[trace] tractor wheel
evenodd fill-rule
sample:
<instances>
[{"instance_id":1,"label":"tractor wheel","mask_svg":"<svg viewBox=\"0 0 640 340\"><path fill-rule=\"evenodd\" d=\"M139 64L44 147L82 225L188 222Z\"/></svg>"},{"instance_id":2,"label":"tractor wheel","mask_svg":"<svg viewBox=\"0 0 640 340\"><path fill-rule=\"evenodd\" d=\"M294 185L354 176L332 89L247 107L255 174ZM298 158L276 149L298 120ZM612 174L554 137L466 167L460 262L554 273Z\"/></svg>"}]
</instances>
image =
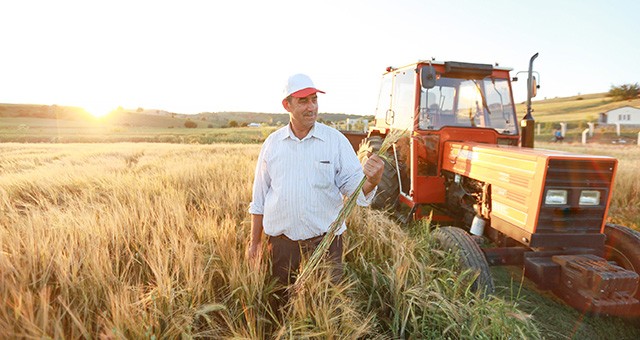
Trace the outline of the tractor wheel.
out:
<instances>
[{"instance_id":1,"label":"tractor wheel","mask_svg":"<svg viewBox=\"0 0 640 340\"><path fill-rule=\"evenodd\" d=\"M372 201L371 206L372 208L382 210L391 209L395 207L399 194L399 185L395 163L389 162L393 160L393 155L391 151L389 160L383 158L384 164L384 169L381 181L378 185L377 191ZM383 140L383 138L379 136L372 136L365 139L361 142L358 153L358 157L361 162L364 162L369 152L376 153L381 147Z\"/></svg>"},{"instance_id":2,"label":"tractor wheel","mask_svg":"<svg viewBox=\"0 0 640 340\"><path fill-rule=\"evenodd\" d=\"M606 235L605 246L605 258L609 261L614 261L618 265L628 270L634 271L640 275L640 232L621 225L611 224L605 224L604 234ZM640 289L637 288L634 294L635 299L640 300Z\"/></svg>"},{"instance_id":3,"label":"tractor wheel","mask_svg":"<svg viewBox=\"0 0 640 340\"><path fill-rule=\"evenodd\" d=\"M459 256L460 270L472 270L477 272L478 276L471 286L472 291L481 290L483 297L494 292L494 285L488 263L482 251L478 245L467 232L459 228L453 227L443 227L434 231L434 236L440 248L448 252L457 252Z\"/></svg>"}]
</instances>

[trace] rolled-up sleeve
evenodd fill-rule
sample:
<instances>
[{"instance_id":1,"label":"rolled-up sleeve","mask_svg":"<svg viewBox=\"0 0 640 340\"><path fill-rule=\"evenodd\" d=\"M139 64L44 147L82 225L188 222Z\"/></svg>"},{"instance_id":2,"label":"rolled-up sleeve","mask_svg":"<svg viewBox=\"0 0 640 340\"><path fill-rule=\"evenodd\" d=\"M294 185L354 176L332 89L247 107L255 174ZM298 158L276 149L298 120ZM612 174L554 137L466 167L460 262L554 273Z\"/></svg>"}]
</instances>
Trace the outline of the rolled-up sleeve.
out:
<instances>
[{"instance_id":1,"label":"rolled-up sleeve","mask_svg":"<svg viewBox=\"0 0 640 340\"><path fill-rule=\"evenodd\" d=\"M266 141L262 147L257 161L253 186L252 200L249 206L249 213L251 214L264 215L264 204L266 195L271 185L271 181L266 164L265 157L268 148L268 144Z\"/></svg>"},{"instance_id":2,"label":"rolled-up sleeve","mask_svg":"<svg viewBox=\"0 0 640 340\"><path fill-rule=\"evenodd\" d=\"M369 206L372 202L375 195L377 191L377 185L373 190L366 195L361 191L358 197L357 204L361 206Z\"/></svg>"}]
</instances>

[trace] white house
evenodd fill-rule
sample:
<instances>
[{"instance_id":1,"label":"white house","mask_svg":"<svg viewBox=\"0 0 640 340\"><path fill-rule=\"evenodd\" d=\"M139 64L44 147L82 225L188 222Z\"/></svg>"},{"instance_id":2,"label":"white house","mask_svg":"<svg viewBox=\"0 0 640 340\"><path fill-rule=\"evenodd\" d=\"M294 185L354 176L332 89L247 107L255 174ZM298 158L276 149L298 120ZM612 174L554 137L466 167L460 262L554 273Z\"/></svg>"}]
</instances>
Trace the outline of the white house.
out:
<instances>
[{"instance_id":1,"label":"white house","mask_svg":"<svg viewBox=\"0 0 640 340\"><path fill-rule=\"evenodd\" d=\"M606 124L614 124L618 123L622 125L640 125L640 108L633 107L629 106L626 106L611 110L601 114L600 121Z\"/></svg>"}]
</instances>

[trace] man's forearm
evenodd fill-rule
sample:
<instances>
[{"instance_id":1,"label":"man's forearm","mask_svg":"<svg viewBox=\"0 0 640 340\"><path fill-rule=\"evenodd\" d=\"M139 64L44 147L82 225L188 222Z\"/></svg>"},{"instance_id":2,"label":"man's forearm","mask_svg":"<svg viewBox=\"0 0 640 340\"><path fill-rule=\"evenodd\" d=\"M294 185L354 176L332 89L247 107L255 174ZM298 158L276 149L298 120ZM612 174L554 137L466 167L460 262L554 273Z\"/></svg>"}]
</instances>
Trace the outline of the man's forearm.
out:
<instances>
[{"instance_id":1,"label":"man's forearm","mask_svg":"<svg viewBox=\"0 0 640 340\"><path fill-rule=\"evenodd\" d=\"M378 185L372 183L368 180L365 180L365 182L362 189L364 195L366 196Z\"/></svg>"},{"instance_id":2,"label":"man's forearm","mask_svg":"<svg viewBox=\"0 0 640 340\"><path fill-rule=\"evenodd\" d=\"M251 231L251 243L252 245L256 245L260 243L261 241L263 230L263 215L252 214L251 225L252 226Z\"/></svg>"}]
</instances>

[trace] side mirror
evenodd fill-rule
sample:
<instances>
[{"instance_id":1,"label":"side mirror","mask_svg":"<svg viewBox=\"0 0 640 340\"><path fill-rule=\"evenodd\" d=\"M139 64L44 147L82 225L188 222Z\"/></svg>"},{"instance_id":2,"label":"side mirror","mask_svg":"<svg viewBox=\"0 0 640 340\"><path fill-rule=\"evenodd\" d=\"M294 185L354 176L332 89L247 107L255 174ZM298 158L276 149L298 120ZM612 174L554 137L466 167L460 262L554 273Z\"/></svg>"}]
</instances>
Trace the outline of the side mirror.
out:
<instances>
[{"instance_id":1,"label":"side mirror","mask_svg":"<svg viewBox=\"0 0 640 340\"><path fill-rule=\"evenodd\" d=\"M430 89L434 87L435 87L436 79L436 72L434 67L430 65L429 66L425 66L420 69L420 78L421 86L424 88Z\"/></svg>"},{"instance_id":2,"label":"side mirror","mask_svg":"<svg viewBox=\"0 0 640 340\"><path fill-rule=\"evenodd\" d=\"M536 97L537 93L537 89L540 87L537 85L537 81L535 76L533 76L532 79L532 86L531 91L532 91L531 95L532 99L534 97Z\"/></svg>"}]
</instances>

